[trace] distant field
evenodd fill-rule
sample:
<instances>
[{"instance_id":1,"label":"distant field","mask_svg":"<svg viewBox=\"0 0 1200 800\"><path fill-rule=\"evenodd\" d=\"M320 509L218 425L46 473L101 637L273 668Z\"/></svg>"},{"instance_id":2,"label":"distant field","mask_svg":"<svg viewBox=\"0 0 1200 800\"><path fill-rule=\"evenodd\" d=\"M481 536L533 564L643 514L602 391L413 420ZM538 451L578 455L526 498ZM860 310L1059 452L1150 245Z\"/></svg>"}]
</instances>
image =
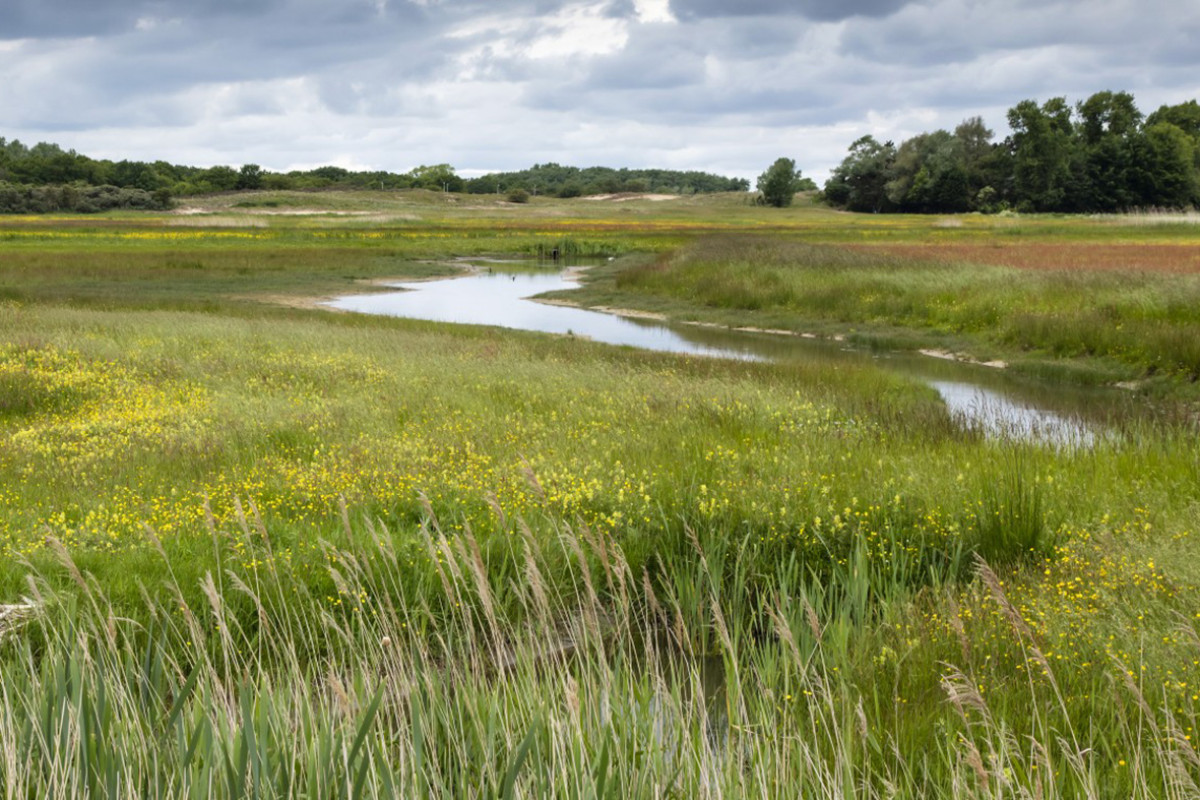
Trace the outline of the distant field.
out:
<instances>
[{"instance_id":1,"label":"distant field","mask_svg":"<svg viewBox=\"0 0 1200 800\"><path fill-rule=\"evenodd\" d=\"M865 346L913 350L931 348L952 351L980 361L1001 359L1024 373L1093 384L1138 383L1145 391L1195 398L1200 369L1200 248L1194 243L1043 241L972 243L945 241L904 244L850 245L821 242L818 236L710 234L655 258L594 271L584 291L570 295L581 304L647 310L674 318L738 326L750 318L763 328L846 337Z\"/></svg>"},{"instance_id":2,"label":"distant field","mask_svg":"<svg viewBox=\"0 0 1200 800\"><path fill-rule=\"evenodd\" d=\"M1051 242L1027 244L1010 242L983 244L949 243L933 244L885 245L877 249L906 258L958 263L1010 266L1023 269L1096 271L1109 270L1126 271L1134 273L1143 271L1188 274L1200 272L1200 251L1195 242L1184 239L1172 244L1148 242L1119 242L1099 244L1076 242L1065 244Z\"/></svg>"},{"instance_id":3,"label":"distant field","mask_svg":"<svg viewBox=\"0 0 1200 800\"><path fill-rule=\"evenodd\" d=\"M506 203L502 198L413 193L259 193L190 199L174 214L0 218L0 779L8 797L145 796L239 797L548 796L1184 797L1200 779L1200 485L1195 396L1200 336L1200 228L1187 222L1145 225L1133 218L853 216L803 204L783 211L750 206L739 196ZM998 440L955 426L934 390L869 364L733 362L631 351L572 338L327 312L303 301L369 289L376 279L453 274L466 256L535 256L550 251L605 258L573 299L738 326L785 328L887 348L943 347L976 358L1005 358L1032 380L1128 384L1129 403L1087 448Z\"/></svg>"}]
</instances>

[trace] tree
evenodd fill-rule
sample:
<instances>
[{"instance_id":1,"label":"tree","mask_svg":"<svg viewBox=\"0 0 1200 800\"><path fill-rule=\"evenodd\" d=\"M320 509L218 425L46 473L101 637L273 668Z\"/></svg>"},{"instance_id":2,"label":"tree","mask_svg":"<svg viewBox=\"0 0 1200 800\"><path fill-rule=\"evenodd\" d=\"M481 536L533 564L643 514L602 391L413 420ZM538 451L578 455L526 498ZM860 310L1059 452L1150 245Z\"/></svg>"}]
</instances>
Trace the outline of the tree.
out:
<instances>
[{"instance_id":1,"label":"tree","mask_svg":"<svg viewBox=\"0 0 1200 800\"><path fill-rule=\"evenodd\" d=\"M411 170L408 175L412 180L414 186L431 190L457 192L462 190L464 186L464 180L457 175L451 165L443 163L430 166L422 165Z\"/></svg>"},{"instance_id":2,"label":"tree","mask_svg":"<svg viewBox=\"0 0 1200 800\"><path fill-rule=\"evenodd\" d=\"M1195 167L1197 160L1197 143L1184 130L1169 122L1157 122L1145 128L1143 140L1144 145L1137 175L1141 184L1133 187L1143 205L1152 206L1183 207L1200 203L1200 174Z\"/></svg>"},{"instance_id":3,"label":"tree","mask_svg":"<svg viewBox=\"0 0 1200 800\"><path fill-rule=\"evenodd\" d=\"M239 171L236 188L242 190L256 190L261 188L264 176L264 171L258 164L244 164Z\"/></svg>"},{"instance_id":4,"label":"tree","mask_svg":"<svg viewBox=\"0 0 1200 800\"><path fill-rule=\"evenodd\" d=\"M584 188L578 181L572 180L563 184L558 191L558 197L563 198L573 198L582 196L584 193Z\"/></svg>"},{"instance_id":5,"label":"tree","mask_svg":"<svg viewBox=\"0 0 1200 800\"><path fill-rule=\"evenodd\" d=\"M931 133L920 134L902 143L894 158L886 188L889 200L902 210L923 213L952 213L968 210L972 197L964 164L963 145L959 138L944 130L938 130Z\"/></svg>"},{"instance_id":6,"label":"tree","mask_svg":"<svg viewBox=\"0 0 1200 800\"><path fill-rule=\"evenodd\" d=\"M825 186L825 195L828 202L852 211L863 211L878 212L890 210L892 206L887 194L887 184L891 177L891 169L897 150L891 140L882 144L867 134L855 141L850 147L849 154L832 173Z\"/></svg>"},{"instance_id":7,"label":"tree","mask_svg":"<svg viewBox=\"0 0 1200 800\"><path fill-rule=\"evenodd\" d=\"M1001 161L1007 154L1006 148L992 143L994 132L986 126L981 117L975 116L965 120L954 129L954 136L958 143L962 169L965 173L971 208L975 210L991 210L998 198L999 192L1011 174L1011 167ZM979 194L986 188L991 190L985 193L981 203Z\"/></svg>"},{"instance_id":8,"label":"tree","mask_svg":"<svg viewBox=\"0 0 1200 800\"><path fill-rule=\"evenodd\" d=\"M1070 108L1063 97L1049 99L1040 107L1032 100L1022 101L1008 111L1008 121L1013 131L1010 142L1012 148L1016 199L1019 205L1032 211L1051 211L1062 210L1072 179L1072 162L1075 155L1075 141Z\"/></svg>"},{"instance_id":9,"label":"tree","mask_svg":"<svg viewBox=\"0 0 1200 800\"><path fill-rule=\"evenodd\" d=\"M762 194L763 201L768 205L779 208L790 206L793 200L795 193L801 189L803 180L800 170L796 169L794 160L786 158L779 158L757 179L757 188Z\"/></svg>"},{"instance_id":10,"label":"tree","mask_svg":"<svg viewBox=\"0 0 1200 800\"><path fill-rule=\"evenodd\" d=\"M1111 137L1128 138L1137 132L1142 119L1142 113L1136 107L1133 96L1126 92L1101 91L1094 94L1084 101L1077 102L1077 112L1079 116L1079 131L1085 145L1092 146L1099 144L1104 138Z\"/></svg>"},{"instance_id":11,"label":"tree","mask_svg":"<svg viewBox=\"0 0 1200 800\"><path fill-rule=\"evenodd\" d=\"M110 183L120 187L138 188L151 192L161 187L160 177L154 167L148 163L123 160L112 165L109 174Z\"/></svg>"},{"instance_id":12,"label":"tree","mask_svg":"<svg viewBox=\"0 0 1200 800\"><path fill-rule=\"evenodd\" d=\"M1077 104L1079 145L1085 170L1082 210L1114 211L1145 203L1138 187L1147 185L1140 160L1144 160L1146 149L1141 128L1142 114L1136 107L1133 96L1126 92L1102 91Z\"/></svg>"},{"instance_id":13,"label":"tree","mask_svg":"<svg viewBox=\"0 0 1200 800\"><path fill-rule=\"evenodd\" d=\"M1180 146L1174 134L1169 134L1159 126L1165 123L1173 126L1183 133L1192 144L1192 157L1190 174L1183 178L1186 183L1200 187L1200 106L1195 99L1173 106L1162 106L1146 119L1146 131L1149 136L1152 131L1158 130L1157 138L1149 143L1151 149L1161 153L1166 138L1173 140L1167 149L1174 149ZM1194 192L1194 203L1200 203L1200 188Z\"/></svg>"},{"instance_id":14,"label":"tree","mask_svg":"<svg viewBox=\"0 0 1200 800\"><path fill-rule=\"evenodd\" d=\"M235 189L238 181L238 172L231 167L223 165L218 165L203 171L196 178L203 191L212 192L231 191Z\"/></svg>"}]
</instances>

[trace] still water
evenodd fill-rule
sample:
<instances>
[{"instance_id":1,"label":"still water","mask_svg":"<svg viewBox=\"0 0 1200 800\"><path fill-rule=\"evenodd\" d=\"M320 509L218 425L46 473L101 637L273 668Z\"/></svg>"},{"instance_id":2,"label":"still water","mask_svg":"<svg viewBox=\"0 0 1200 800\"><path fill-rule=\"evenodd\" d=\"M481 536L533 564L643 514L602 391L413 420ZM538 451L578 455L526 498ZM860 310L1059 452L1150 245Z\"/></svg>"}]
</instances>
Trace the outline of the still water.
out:
<instances>
[{"instance_id":1,"label":"still water","mask_svg":"<svg viewBox=\"0 0 1200 800\"><path fill-rule=\"evenodd\" d=\"M441 280L388 284L399 291L341 297L326 305L343 310L444 322L493 326L576 336L610 344L703 356L753 360L858 363L868 360L925 382L939 393L951 414L963 425L975 427L990 436L1040 440L1064 446L1087 446L1094 436L1082 412L1095 401L1095 393L1023 386L1004 376L1001 370L903 354L870 353L854 350L835 342L639 319L534 301L536 295L578 287L574 272L520 269L514 264L480 262L476 272Z\"/></svg>"},{"instance_id":2,"label":"still water","mask_svg":"<svg viewBox=\"0 0 1200 800\"><path fill-rule=\"evenodd\" d=\"M711 356L762 359L752 346L706 345L703 335L688 336L677 328L654 321L632 319L593 311L532 301L530 297L548 292L572 289L579 285L569 272L519 272L493 268L488 271L442 280L388 284L404 291L344 297L327 304L338 309L434 321L483 325L577 336L615 345L624 345L653 350Z\"/></svg>"}]
</instances>

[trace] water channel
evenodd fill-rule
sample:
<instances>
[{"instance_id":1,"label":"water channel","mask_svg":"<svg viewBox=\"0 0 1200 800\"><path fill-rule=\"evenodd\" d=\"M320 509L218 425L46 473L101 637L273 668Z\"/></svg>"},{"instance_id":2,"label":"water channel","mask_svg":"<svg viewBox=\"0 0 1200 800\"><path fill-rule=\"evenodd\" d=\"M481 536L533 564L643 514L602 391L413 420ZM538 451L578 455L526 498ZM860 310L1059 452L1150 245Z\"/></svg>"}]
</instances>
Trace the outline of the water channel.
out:
<instances>
[{"instance_id":1,"label":"water channel","mask_svg":"<svg viewBox=\"0 0 1200 800\"><path fill-rule=\"evenodd\" d=\"M963 425L975 427L990 436L1038 440L1061 446L1086 446L1094 439L1093 427L1087 420L1087 409L1097 407L1097 391L1032 386L1012 379L999 369L903 353L883 353L855 350L840 342L634 318L536 301L530 298L549 292L568 290L579 286L577 269L535 268L520 263L476 260L470 273L445 279L387 284L398 291L340 297L325 304L341 310L444 322L493 326L576 336L610 344L694 355L752 360L857 363L868 361L925 382L939 393L952 416Z\"/></svg>"}]
</instances>

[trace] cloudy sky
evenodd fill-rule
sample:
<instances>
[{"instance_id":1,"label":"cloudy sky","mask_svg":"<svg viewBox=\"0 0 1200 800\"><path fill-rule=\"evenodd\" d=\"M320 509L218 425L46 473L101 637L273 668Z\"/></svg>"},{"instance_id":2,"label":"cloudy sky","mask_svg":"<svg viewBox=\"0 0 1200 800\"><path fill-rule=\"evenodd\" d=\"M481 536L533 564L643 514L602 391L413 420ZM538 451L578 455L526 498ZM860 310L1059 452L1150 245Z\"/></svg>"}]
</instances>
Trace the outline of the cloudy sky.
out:
<instances>
[{"instance_id":1,"label":"cloudy sky","mask_svg":"<svg viewBox=\"0 0 1200 800\"><path fill-rule=\"evenodd\" d=\"M1071 102L1103 89L1132 91L1143 111L1200 96L1200 3L1195 0L0 0L0 137L57 143L95 157L169 161L197 165L258 163L274 171L334 164L350 168L404 171L420 164L450 162L465 176L553 161L565 164L697 169L753 178L778 156L793 157L806 174L822 180L855 138L866 133L895 141L980 114L999 135L1006 133L1005 110L1021 99L1066 95Z\"/></svg>"}]
</instances>

